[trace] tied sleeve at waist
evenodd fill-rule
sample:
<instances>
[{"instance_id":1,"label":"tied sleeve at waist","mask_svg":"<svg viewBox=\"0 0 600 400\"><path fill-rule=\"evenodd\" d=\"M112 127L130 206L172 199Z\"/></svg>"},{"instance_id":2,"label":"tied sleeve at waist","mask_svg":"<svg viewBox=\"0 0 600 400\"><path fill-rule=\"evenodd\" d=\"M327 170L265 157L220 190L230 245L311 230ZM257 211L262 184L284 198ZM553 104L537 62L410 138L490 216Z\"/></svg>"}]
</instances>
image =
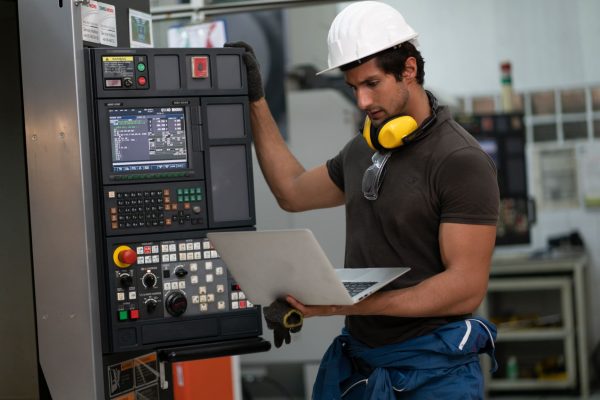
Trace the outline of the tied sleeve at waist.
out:
<instances>
[{"instance_id":1,"label":"tied sleeve at waist","mask_svg":"<svg viewBox=\"0 0 600 400\"><path fill-rule=\"evenodd\" d=\"M352 359L358 359L371 367L367 382L366 399L380 400L385 399L394 399L394 391L407 391L423 385L428 381L447 374L449 369L474 362L479 362L477 354L486 353L492 358L492 372L498 367L494 357L496 330L495 326L482 318L473 318L447 324L426 335L418 337L399 343L373 348L353 338L345 328L329 347L322 359L313 389L313 400L327 400L340 399L342 395L340 385L354 375Z\"/></svg>"}]
</instances>

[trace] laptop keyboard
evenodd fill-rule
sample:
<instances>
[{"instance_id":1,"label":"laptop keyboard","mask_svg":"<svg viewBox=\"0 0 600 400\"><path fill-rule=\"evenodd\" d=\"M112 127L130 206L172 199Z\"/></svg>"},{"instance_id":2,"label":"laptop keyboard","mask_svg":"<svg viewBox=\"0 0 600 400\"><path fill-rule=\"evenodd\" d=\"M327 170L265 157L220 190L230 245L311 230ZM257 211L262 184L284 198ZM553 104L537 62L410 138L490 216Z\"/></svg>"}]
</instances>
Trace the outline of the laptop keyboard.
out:
<instances>
[{"instance_id":1,"label":"laptop keyboard","mask_svg":"<svg viewBox=\"0 0 600 400\"><path fill-rule=\"evenodd\" d=\"M378 282L343 282L343 283L350 295L351 296L353 296L372 286L376 284Z\"/></svg>"}]
</instances>

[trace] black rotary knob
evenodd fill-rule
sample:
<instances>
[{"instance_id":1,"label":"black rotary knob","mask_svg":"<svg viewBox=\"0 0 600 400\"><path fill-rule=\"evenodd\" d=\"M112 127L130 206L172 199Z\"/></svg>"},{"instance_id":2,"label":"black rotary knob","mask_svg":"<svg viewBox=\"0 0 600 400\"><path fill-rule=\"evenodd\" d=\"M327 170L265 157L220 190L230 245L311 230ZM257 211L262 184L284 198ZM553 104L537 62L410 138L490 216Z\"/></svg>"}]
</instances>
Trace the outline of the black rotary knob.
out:
<instances>
[{"instance_id":1,"label":"black rotary knob","mask_svg":"<svg viewBox=\"0 0 600 400\"><path fill-rule=\"evenodd\" d=\"M157 279L155 275L153 273L149 272L143 276L142 281L143 283L146 288L153 288L155 285L157 281Z\"/></svg>"},{"instance_id":2,"label":"black rotary knob","mask_svg":"<svg viewBox=\"0 0 600 400\"><path fill-rule=\"evenodd\" d=\"M123 273L119 275L120 281L122 287L127 288L131 287L133 284L133 280L132 276L128 273Z\"/></svg>"},{"instance_id":3,"label":"black rotary knob","mask_svg":"<svg viewBox=\"0 0 600 400\"><path fill-rule=\"evenodd\" d=\"M149 314L153 313L156 309L158 304L156 300L151 298L152 299L148 299L145 303L147 312Z\"/></svg>"},{"instance_id":4,"label":"black rotary knob","mask_svg":"<svg viewBox=\"0 0 600 400\"><path fill-rule=\"evenodd\" d=\"M169 294L166 299L166 308L169 314L175 317L182 315L186 311L187 307L187 300L184 294L180 291L176 291Z\"/></svg>"},{"instance_id":5,"label":"black rotary knob","mask_svg":"<svg viewBox=\"0 0 600 400\"><path fill-rule=\"evenodd\" d=\"M174 272L175 274L178 278L182 278L186 276L188 273L188 271L184 268L180 266L178 266L175 270Z\"/></svg>"}]
</instances>

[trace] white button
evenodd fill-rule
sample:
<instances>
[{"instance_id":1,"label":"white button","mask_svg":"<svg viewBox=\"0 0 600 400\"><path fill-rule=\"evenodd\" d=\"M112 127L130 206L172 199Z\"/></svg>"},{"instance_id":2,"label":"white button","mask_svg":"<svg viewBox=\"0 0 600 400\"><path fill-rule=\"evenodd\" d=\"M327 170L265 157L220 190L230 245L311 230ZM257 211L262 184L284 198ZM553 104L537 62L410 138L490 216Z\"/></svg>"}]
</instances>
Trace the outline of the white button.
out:
<instances>
[{"instance_id":1,"label":"white button","mask_svg":"<svg viewBox=\"0 0 600 400\"><path fill-rule=\"evenodd\" d=\"M190 260L194 260L194 253L192 252L188 252L187 255L187 259Z\"/></svg>"},{"instance_id":2,"label":"white button","mask_svg":"<svg viewBox=\"0 0 600 400\"><path fill-rule=\"evenodd\" d=\"M207 311L208 309L208 305L205 303L201 304L200 305L200 311Z\"/></svg>"},{"instance_id":3,"label":"white button","mask_svg":"<svg viewBox=\"0 0 600 400\"><path fill-rule=\"evenodd\" d=\"M192 303L195 304L199 304L199 296L195 295L193 295L192 298Z\"/></svg>"},{"instance_id":4,"label":"white button","mask_svg":"<svg viewBox=\"0 0 600 400\"><path fill-rule=\"evenodd\" d=\"M207 240L205 241L203 241L203 249L210 249L211 247L211 245L209 241Z\"/></svg>"},{"instance_id":5,"label":"white button","mask_svg":"<svg viewBox=\"0 0 600 400\"><path fill-rule=\"evenodd\" d=\"M223 275L224 271L223 267L217 267L215 271L216 275Z\"/></svg>"},{"instance_id":6,"label":"white button","mask_svg":"<svg viewBox=\"0 0 600 400\"><path fill-rule=\"evenodd\" d=\"M130 293L129 291L129 299L131 300L135 300L136 298L136 293L135 291L131 291Z\"/></svg>"},{"instance_id":7,"label":"white button","mask_svg":"<svg viewBox=\"0 0 600 400\"><path fill-rule=\"evenodd\" d=\"M137 259L137 263L140 264L145 264L145 260L144 257L140 257Z\"/></svg>"},{"instance_id":8,"label":"white button","mask_svg":"<svg viewBox=\"0 0 600 400\"><path fill-rule=\"evenodd\" d=\"M173 253L169 254L169 261L174 262L172 261L177 261L177 255L176 253Z\"/></svg>"},{"instance_id":9,"label":"white button","mask_svg":"<svg viewBox=\"0 0 600 400\"><path fill-rule=\"evenodd\" d=\"M163 244L161 247L163 253L168 252L169 252L169 245Z\"/></svg>"},{"instance_id":10,"label":"white button","mask_svg":"<svg viewBox=\"0 0 600 400\"><path fill-rule=\"evenodd\" d=\"M211 274L207 274L206 277L206 282L208 283L213 282L214 278L215 277Z\"/></svg>"},{"instance_id":11,"label":"white button","mask_svg":"<svg viewBox=\"0 0 600 400\"><path fill-rule=\"evenodd\" d=\"M162 257L162 261L163 263L168 262L169 262L169 254L163 254Z\"/></svg>"},{"instance_id":12,"label":"white button","mask_svg":"<svg viewBox=\"0 0 600 400\"><path fill-rule=\"evenodd\" d=\"M122 301L125 300L125 293L123 292L118 292L117 295L117 299L118 301Z\"/></svg>"},{"instance_id":13,"label":"white button","mask_svg":"<svg viewBox=\"0 0 600 400\"><path fill-rule=\"evenodd\" d=\"M207 292L207 290L205 286L201 286L200 288L199 286L199 293L200 295L208 293Z\"/></svg>"},{"instance_id":14,"label":"white button","mask_svg":"<svg viewBox=\"0 0 600 400\"><path fill-rule=\"evenodd\" d=\"M159 251L159 246L157 245L153 245L152 248L152 253L158 253Z\"/></svg>"},{"instance_id":15,"label":"white button","mask_svg":"<svg viewBox=\"0 0 600 400\"><path fill-rule=\"evenodd\" d=\"M160 256L158 255L153 255L152 258L152 262L155 263L160 263Z\"/></svg>"},{"instance_id":16,"label":"white button","mask_svg":"<svg viewBox=\"0 0 600 400\"><path fill-rule=\"evenodd\" d=\"M254 305L249 301L247 301L246 304L247 304L247 308L250 308Z\"/></svg>"},{"instance_id":17,"label":"white button","mask_svg":"<svg viewBox=\"0 0 600 400\"><path fill-rule=\"evenodd\" d=\"M165 282L164 285L164 290L166 291L171 290L171 283L169 282Z\"/></svg>"},{"instance_id":18,"label":"white button","mask_svg":"<svg viewBox=\"0 0 600 400\"><path fill-rule=\"evenodd\" d=\"M145 263L147 264L151 264L153 259L152 260L152 256L145 256Z\"/></svg>"},{"instance_id":19,"label":"white button","mask_svg":"<svg viewBox=\"0 0 600 400\"><path fill-rule=\"evenodd\" d=\"M214 294L208 294L207 297L207 301L210 302L214 302L215 298Z\"/></svg>"},{"instance_id":20,"label":"white button","mask_svg":"<svg viewBox=\"0 0 600 400\"><path fill-rule=\"evenodd\" d=\"M197 251L193 253L194 255L194 259L198 260L202 259L202 253L201 251Z\"/></svg>"},{"instance_id":21,"label":"white button","mask_svg":"<svg viewBox=\"0 0 600 400\"><path fill-rule=\"evenodd\" d=\"M193 245L193 249L196 250L200 250L201 248L201 243L199 242L194 242Z\"/></svg>"},{"instance_id":22,"label":"white button","mask_svg":"<svg viewBox=\"0 0 600 400\"><path fill-rule=\"evenodd\" d=\"M213 263L211 261L207 261L206 263L205 261L205 269L208 270L212 270L213 266Z\"/></svg>"},{"instance_id":23,"label":"white button","mask_svg":"<svg viewBox=\"0 0 600 400\"><path fill-rule=\"evenodd\" d=\"M190 271L192 272L196 272L198 268L198 264L196 263L190 263Z\"/></svg>"},{"instance_id":24,"label":"white button","mask_svg":"<svg viewBox=\"0 0 600 400\"><path fill-rule=\"evenodd\" d=\"M221 310L225 309L225 302L223 301L219 301L217 305L217 307L220 311Z\"/></svg>"},{"instance_id":25,"label":"white button","mask_svg":"<svg viewBox=\"0 0 600 400\"><path fill-rule=\"evenodd\" d=\"M193 243L189 242L191 243L186 243L186 250L189 251L194 249L193 247Z\"/></svg>"},{"instance_id":26,"label":"white button","mask_svg":"<svg viewBox=\"0 0 600 400\"><path fill-rule=\"evenodd\" d=\"M240 300L242 300L246 298L244 292L240 291L239 293L238 291L238 296Z\"/></svg>"},{"instance_id":27,"label":"white button","mask_svg":"<svg viewBox=\"0 0 600 400\"><path fill-rule=\"evenodd\" d=\"M238 294L237 292L233 292L232 294L231 292L231 300L237 300L239 299Z\"/></svg>"},{"instance_id":28,"label":"white button","mask_svg":"<svg viewBox=\"0 0 600 400\"><path fill-rule=\"evenodd\" d=\"M179 256L180 260L185 261L187 260L187 254L182 252L178 254L180 255Z\"/></svg>"},{"instance_id":29,"label":"white button","mask_svg":"<svg viewBox=\"0 0 600 400\"><path fill-rule=\"evenodd\" d=\"M198 276L196 275L192 275L191 278L191 283L193 284L197 284L198 282Z\"/></svg>"},{"instance_id":30,"label":"white button","mask_svg":"<svg viewBox=\"0 0 600 400\"><path fill-rule=\"evenodd\" d=\"M200 298L200 302L205 303L207 302L207 296L205 295L201 295L199 296Z\"/></svg>"},{"instance_id":31,"label":"white button","mask_svg":"<svg viewBox=\"0 0 600 400\"><path fill-rule=\"evenodd\" d=\"M180 243L179 245L179 249L180 253L182 251L186 251L186 244L184 243Z\"/></svg>"},{"instance_id":32,"label":"white button","mask_svg":"<svg viewBox=\"0 0 600 400\"><path fill-rule=\"evenodd\" d=\"M231 305L231 308L234 309L238 309L239 307L239 305L237 301L233 301Z\"/></svg>"},{"instance_id":33,"label":"white button","mask_svg":"<svg viewBox=\"0 0 600 400\"><path fill-rule=\"evenodd\" d=\"M220 284L216 286L216 289L217 293L224 293L224 285Z\"/></svg>"},{"instance_id":34,"label":"white button","mask_svg":"<svg viewBox=\"0 0 600 400\"><path fill-rule=\"evenodd\" d=\"M177 249L176 244L169 244L169 252L175 252Z\"/></svg>"},{"instance_id":35,"label":"white button","mask_svg":"<svg viewBox=\"0 0 600 400\"><path fill-rule=\"evenodd\" d=\"M137 247L136 250L137 254L140 255L144 254L143 246L139 246L141 247Z\"/></svg>"},{"instance_id":36,"label":"white button","mask_svg":"<svg viewBox=\"0 0 600 400\"><path fill-rule=\"evenodd\" d=\"M206 259L212 258L211 257L211 252L209 251L204 251L203 257Z\"/></svg>"},{"instance_id":37,"label":"white button","mask_svg":"<svg viewBox=\"0 0 600 400\"><path fill-rule=\"evenodd\" d=\"M116 193L114 192L116 191L109 191L108 194L108 196L110 199L115 198Z\"/></svg>"},{"instance_id":38,"label":"white button","mask_svg":"<svg viewBox=\"0 0 600 400\"><path fill-rule=\"evenodd\" d=\"M218 258L219 256L216 250L211 250L211 258Z\"/></svg>"},{"instance_id":39,"label":"white button","mask_svg":"<svg viewBox=\"0 0 600 400\"><path fill-rule=\"evenodd\" d=\"M185 281L180 281L179 284L179 289L185 289L186 285Z\"/></svg>"}]
</instances>

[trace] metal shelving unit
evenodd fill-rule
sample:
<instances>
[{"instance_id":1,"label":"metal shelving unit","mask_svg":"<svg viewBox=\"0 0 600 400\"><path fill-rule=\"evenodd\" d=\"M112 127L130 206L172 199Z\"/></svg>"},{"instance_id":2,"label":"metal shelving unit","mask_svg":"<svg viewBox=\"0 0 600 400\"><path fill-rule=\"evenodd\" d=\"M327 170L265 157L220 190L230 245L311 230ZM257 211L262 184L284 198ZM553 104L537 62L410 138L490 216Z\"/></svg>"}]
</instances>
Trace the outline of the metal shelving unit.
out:
<instances>
[{"instance_id":1,"label":"metal shelving unit","mask_svg":"<svg viewBox=\"0 0 600 400\"><path fill-rule=\"evenodd\" d=\"M583 270L587 262L587 257L581 255L568 258L543 260L512 259L506 260L498 259L493 262L488 292L480 308L480 313L497 324L496 358L500 364L497 372L486 376L487 390L491 392L516 392L533 393L537 391L567 390L578 391L584 399L589 396L589 382L585 296ZM510 359L516 370L510 371ZM489 363L483 369L489 372Z\"/></svg>"}]
</instances>

